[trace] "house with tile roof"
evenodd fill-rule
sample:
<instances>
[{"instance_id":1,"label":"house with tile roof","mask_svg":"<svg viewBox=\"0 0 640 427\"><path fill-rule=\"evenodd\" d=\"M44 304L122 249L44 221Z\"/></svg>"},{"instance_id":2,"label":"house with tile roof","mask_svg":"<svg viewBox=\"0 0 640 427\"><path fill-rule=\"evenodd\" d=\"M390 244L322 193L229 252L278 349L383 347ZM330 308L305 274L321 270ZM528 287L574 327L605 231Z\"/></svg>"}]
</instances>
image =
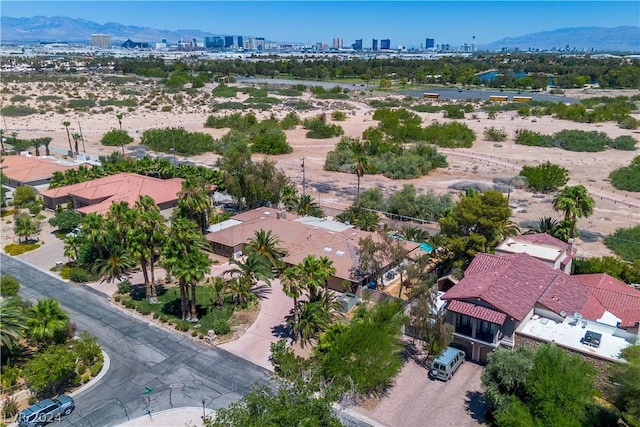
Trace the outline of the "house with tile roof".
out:
<instances>
[{"instance_id":1,"label":"house with tile roof","mask_svg":"<svg viewBox=\"0 0 640 427\"><path fill-rule=\"evenodd\" d=\"M580 351L608 359L617 359L620 349L637 342L640 319L640 291L633 288L605 274L572 276L525 252L501 255L477 254L465 272L464 277L440 298L447 302L445 319L455 327L453 344L464 349L472 360L486 362L488 353L501 346L510 348L516 346L519 335L556 343L576 351ZM587 332L600 334L597 346L583 342Z\"/></svg>"},{"instance_id":2,"label":"house with tile roof","mask_svg":"<svg viewBox=\"0 0 640 427\"><path fill-rule=\"evenodd\" d=\"M259 208L241 213L222 223L213 225L205 237L210 243L214 253L227 257L241 256L244 246L259 230L271 230L281 241L281 245L289 252L283 261L290 266L297 265L307 256L312 255L318 258L325 256L331 260L336 270L335 276L329 280L328 286L332 289L341 292L345 290L344 282L348 282L353 289L369 281L372 277L364 277L358 271L359 260L358 251L360 239L370 237L377 241L381 239L377 233L368 232L356 229L353 226L322 218L304 217L270 208ZM409 252L409 256L421 250L419 243L404 241L402 243ZM382 275L393 267L389 264L383 267Z\"/></svg>"},{"instance_id":3,"label":"house with tile roof","mask_svg":"<svg viewBox=\"0 0 640 427\"><path fill-rule=\"evenodd\" d=\"M70 169L78 168L81 163L67 160L63 160L52 157L38 157L27 155L8 155L2 157L2 163L0 163L3 175L7 178L7 185L11 187L26 186L24 185L35 186L44 185L48 184L54 172L64 172Z\"/></svg>"},{"instance_id":4,"label":"house with tile roof","mask_svg":"<svg viewBox=\"0 0 640 427\"><path fill-rule=\"evenodd\" d=\"M120 173L84 182L51 189L41 192L45 208L54 210L58 206L72 202L75 209L82 214L94 213L103 214L108 211L112 203L124 201L133 206L140 196L148 196L154 199L160 210L167 210L176 206L178 201L178 194L181 190L183 179L177 178L164 180L147 176L131 173Z\"/></svg>"}]
</instances>

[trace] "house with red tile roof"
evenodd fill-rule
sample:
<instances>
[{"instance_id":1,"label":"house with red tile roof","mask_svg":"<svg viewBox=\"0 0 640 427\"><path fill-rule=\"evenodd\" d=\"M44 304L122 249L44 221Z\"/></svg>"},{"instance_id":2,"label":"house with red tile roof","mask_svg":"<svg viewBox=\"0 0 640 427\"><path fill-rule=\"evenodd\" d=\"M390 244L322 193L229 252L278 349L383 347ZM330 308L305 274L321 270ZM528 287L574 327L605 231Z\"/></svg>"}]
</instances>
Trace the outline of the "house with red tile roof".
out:
<instances>
[{"instance_id":1,"label":"house with red tile roof","mask_svg":"<svg viewBox=\"0 0 640 427\"><path fill-rule=\"evenodd\" d=\"M499 347L515 347L519 334L558 343L574 350L588 352L605 358L616 359L619 350L638 341L638 327L640 320L640 291L604 274L572 276L525 252L499 256L482 253L476 255L459 282L442 295L441 299L447 302L445 319L455 327L453 343L466 351L472 360L486 362L488 353ZM600 339L607 341L607 345L597 346L582 343L587 331L603 335Z\"/></svg>"},{"instance_id":2,"label":"house with red tile roof","mask_svg":"<svg viewBox=\"0 0 640 427\"><path fill-rule=\"evenodd\" d=\"M78 212L83 214L94 213L103 214L107 212L113 202L126 201L129 206L133 206L140 196L148 196L154 199L161 210L171 209L177 205L179 192L181 191L183 179L177 178L164 180L147 176L131 173L119 173L116 174L76 184L51 189L41 192L46 209L55 209L60 205L65 205L70 201Z\"/></svg>"},{"instance_id":3,"label":"house with red tile roof","mask_svg":"<svg viewBox=\"0 0 640 427\"><path fill-rule=\"evenodd\" d=\"M7 186L14 187L27 185L32 186L44 185L48 184L54 172L64 172L78 167L81 163L58 159L51 157L38 157L22 155L8 155L2 157L2 163L0 163L0 167L4 176L8 178Z\"/></svg>"},{"instance_id":4,"label":"house with red tile roof","mask_svg":"<svg viewBox=\"0 0 640 427\"><path fill-rule=\"evenodd\" d=\"M368 277L364 277L356 270L359 264L358 251L360 239L371 237L378 243L381 238L378 234L359 230L349 225L326 219L309 217L300 217L294 214L270 208L259 208L236 215L226 222L210 227L211 232L205 236L210 243L214 253L227 257L240 256L248 240L261 230L269 230L281 240L281 245L289 252L283 261L290 266L299 264L306 256L312 255L318 258L325 256L331 260L336 271L335 276L329 280L328 285L331 289L342 292L346 289L342 283L347 282L355 288L372 279ZM422 250L418 243L402 241L410 255ZM388 265L383 268L383 274L392 267Z\"/></svg>"}]
</instances>

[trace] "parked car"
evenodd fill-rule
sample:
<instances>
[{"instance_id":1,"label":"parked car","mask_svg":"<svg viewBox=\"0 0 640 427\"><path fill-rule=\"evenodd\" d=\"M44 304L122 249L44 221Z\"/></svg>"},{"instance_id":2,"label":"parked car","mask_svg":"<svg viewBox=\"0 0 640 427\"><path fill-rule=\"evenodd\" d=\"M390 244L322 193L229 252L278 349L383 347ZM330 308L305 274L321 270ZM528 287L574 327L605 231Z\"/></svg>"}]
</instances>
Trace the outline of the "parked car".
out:
<instances>
[{"instance_id":1,"label":"parked car","mask_svg":"<svg viewBox=\"0 0 640 427\"><path fill-rule=\"evenodd\" d=\"M69 396L65 395L61 395L55 398L45 399L35 404L20 412L18 416L18 427L41 427L49 423L60 420L61 416L71 414L75 408L74 400Z\"/></svg>"},{"instance_id":2,"label":"parked car","mask_svg":"<svg viewBox=\"0 0 640 427\"><path fill-rule=\"evenodd\" d=\"M433 379L439 379L444 381L448 381L462 364L465 360L466 354L461 350L449 347L435 359L429 372L429 377Z\"/></svg>"},{"instance_id":3,"label":"parked car","mask_svg":"<svg viewBox=\"0 0 640 427\"><path fill-rule=\"evenodd\" d=\"M66 237L77 237L80 235L81 231L81 230L78 226L71 231L72 232L67 233Z\"/></svg>"}]
</instances>

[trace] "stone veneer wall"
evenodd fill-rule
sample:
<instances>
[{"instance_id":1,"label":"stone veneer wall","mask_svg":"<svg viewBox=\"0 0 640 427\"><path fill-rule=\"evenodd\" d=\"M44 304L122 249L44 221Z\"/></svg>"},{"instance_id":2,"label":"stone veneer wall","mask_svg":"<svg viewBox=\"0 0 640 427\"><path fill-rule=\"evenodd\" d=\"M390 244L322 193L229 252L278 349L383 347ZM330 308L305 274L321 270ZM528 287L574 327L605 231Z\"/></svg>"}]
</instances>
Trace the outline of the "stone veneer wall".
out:
<instances>
[{"instance_id":1,"label":"stone veneer wall","mask_svg":"<svg viewBox=\"0 0 640 427\"><path fill-rule=\"evenodd\" d=\"M559 346L571 353L580 357L580 359L592 365L596 371L594 378L594 386L606 396L608 394L607 390L611 385L608 376L608 367L617 362L600 358L562 346ZM530 347L534 349L548 342L546 341L527 336L522 335L516 332L515 339L515 348L526 346Z\"/></svg>"}]
</instances>

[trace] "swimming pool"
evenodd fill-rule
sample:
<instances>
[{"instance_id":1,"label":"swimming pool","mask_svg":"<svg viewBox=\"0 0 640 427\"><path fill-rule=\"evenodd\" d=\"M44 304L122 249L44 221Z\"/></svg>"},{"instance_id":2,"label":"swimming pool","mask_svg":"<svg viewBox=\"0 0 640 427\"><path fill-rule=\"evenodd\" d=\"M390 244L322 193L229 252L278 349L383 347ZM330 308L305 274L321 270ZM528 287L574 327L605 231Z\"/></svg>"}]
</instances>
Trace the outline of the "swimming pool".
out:
<instances>
[{"instance_id":1,"label":"swimming pool","mask_svg":"<svg viewBox=\"0 0 640 427\"><path fill-rule=\"evenodd\" d=\"M433 250L432 246L426 242L422 242L421 244L420 242L420 249L427 253L431 253Z\"/></svg>"}]
</instances>

